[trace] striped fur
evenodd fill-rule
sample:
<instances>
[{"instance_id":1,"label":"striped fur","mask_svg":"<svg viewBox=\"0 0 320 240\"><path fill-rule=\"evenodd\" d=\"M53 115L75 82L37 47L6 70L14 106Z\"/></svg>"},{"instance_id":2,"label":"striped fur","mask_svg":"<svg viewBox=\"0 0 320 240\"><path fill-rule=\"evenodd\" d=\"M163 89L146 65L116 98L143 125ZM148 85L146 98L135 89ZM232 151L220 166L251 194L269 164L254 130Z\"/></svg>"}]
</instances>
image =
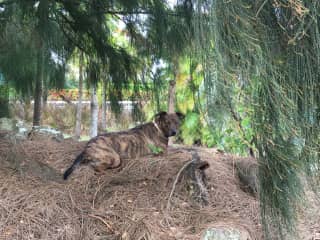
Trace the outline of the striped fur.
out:
<instances>
[{"instance_id":1,"label":"striped fur","mask_svg":"<svg viewBox=\"0 0 320 240\"><path fill-rule=\"evenodd\" d=\"M160 112L155 116L155 120L153 121L122 132L114 132L103 134L91 139L87 144L85 148L75 160L71 166L64 172L64 179L67 179L70 174L81 164L89 164L96 172L102 172L108 169L116 168L120 166L123 159L132 159L153 153L151 152L150 145L158 147L166 151L168 144L168 138L175 135L178 131L183 115L179 113L175 113L169 114L165 112Z\"/></svg>"}]
</instances>

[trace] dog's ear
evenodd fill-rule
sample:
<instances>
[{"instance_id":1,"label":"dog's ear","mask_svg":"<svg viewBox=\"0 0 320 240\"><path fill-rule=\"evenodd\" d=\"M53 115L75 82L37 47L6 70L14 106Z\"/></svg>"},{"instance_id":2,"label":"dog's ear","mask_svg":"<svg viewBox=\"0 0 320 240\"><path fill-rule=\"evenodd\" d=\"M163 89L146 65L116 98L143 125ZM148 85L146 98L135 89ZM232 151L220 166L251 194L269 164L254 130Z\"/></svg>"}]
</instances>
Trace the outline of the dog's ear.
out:
<instances>
[{"instance_id":1,"label":"dog's ear","mask_svg":"<svg viewBox=\"0 0 320 240\"><path fill-rule=\"evenodd\" d=\"M177 117L178 116L180 120L184 120L185 116L185 115L179 112L176 112Z\"/></svg>"},{"instance_id":2,"label":"dog's ear","mask_svg":"<svg viewBox=\"0 0 320 240\"><path fill-rule=\"evenodd\" d=\"M167 112L166 111L162 111L158 113L155 115L155 118L162 118L166 116L167 114Z\"/></svg>"}]
</instances>

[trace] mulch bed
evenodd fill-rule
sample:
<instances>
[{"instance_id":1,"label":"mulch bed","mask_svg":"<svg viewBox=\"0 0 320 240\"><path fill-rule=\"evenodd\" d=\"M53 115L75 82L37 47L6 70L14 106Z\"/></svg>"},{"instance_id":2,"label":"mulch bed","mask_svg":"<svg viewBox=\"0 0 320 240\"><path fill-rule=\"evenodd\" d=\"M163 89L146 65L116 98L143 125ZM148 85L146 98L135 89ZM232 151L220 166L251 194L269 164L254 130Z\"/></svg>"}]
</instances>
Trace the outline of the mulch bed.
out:
<instances>
[{"instance_id":1,"label":"mulch bed","mask_svg":"<svg viewBox=\"0 0 320 240\"><path fill-rule=\"evenodd\" d=\"M252 239L262 239L259 221L259 203L253 195L245 192L241 189L238 178L233 165L235 158L230 155L218 153L214 149L198 148L189 148L181 146L171 147L167 155L159 156L151 156L124 162L120 169L111 170L102 175L97 175L88 167L82 167L76 170L67 181L62 181L62 173L72 162L83 147L85 143L68 140L61 142L50 140L13 142L0 137L0 239L62 239L66 240L91 239L138 239L142 240L157 239L165 240L182 239L199 239L204 229L210 226L234 226L246 230L250 234ZM211 167L205 170L208 194L208 205L202 205L192 197L192 190L188 189L179 174L181 169L191 161L191 150L196 151L202 161L207 161Z\"/></svg>"}]
</instances>

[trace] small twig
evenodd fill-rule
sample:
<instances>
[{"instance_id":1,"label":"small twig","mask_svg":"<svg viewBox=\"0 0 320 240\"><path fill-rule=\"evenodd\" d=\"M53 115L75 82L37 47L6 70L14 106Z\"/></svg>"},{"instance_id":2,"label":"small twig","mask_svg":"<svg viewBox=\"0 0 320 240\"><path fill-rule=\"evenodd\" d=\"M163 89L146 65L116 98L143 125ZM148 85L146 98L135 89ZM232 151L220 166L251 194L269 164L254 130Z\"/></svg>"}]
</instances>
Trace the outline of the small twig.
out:
<instances>
[{"instance_id":1,"label":"small twig","mask_svg":"<svg viewBox=\"0 0 320 240\"><path fill-rule=\"evenodd\" d=\"M259 8L257 12L255 17L259 17L258 16L260 12L263 8L264 6L268 1L267 0L263 2Z\"/></svg>"},{"instance_id":2,"label":"small twig","mask_svg":"<svg viewBox=\"0 0 320 240\"><path fill-rule=\"evenodd\" d=\"M73 207L74 206L76 205L73 198L70 190L69 191L69 196Z\"/></svg>"},{"instance_id":3,"label":"small twig","mask_svg":"<svg viewBox=\"0 0 320 240\"><path fill-rule=\"evenodd\" d=\"M89 214L88 216L99 220L105 225L106 225L107 228L113 233L115 233L115 231L112 226L101 217L96 215Z\"/></svg>"},{"instance_id":4,"label":"small twig","mask_svg":"<svg viewBox=\"0 0 320 240\"><path fill-rule=\"evenodd\" d=\"M95 191L92 203L92 207L94 210L95 206L95 201L97 197L97 194L100 192L101 188L100 178L98 178L98 186L96 191Z\"/></svg>"}]
</instances>

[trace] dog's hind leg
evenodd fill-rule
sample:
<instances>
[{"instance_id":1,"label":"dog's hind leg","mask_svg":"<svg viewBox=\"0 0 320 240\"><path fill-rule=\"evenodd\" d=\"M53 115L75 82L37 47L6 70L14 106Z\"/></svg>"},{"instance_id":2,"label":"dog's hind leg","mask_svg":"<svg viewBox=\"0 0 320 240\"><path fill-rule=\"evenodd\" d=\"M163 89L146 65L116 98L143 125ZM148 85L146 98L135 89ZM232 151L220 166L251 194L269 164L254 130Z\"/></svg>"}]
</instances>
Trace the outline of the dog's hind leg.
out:
<instances>
[{"instance_id":1,"label":"dog's hind leg","mask_svg":"<svg viewBox=\"0 0 320 240\"><path fill-rule=\"evenodd\" d=\"M121 160L119 154L112 149L110 149L103 154L101 154L98 158L92 159L91 158L90 164L93 168L94 170L98 172L102 172L108 169L118 168L121 164Z\"/></svg>"}]
</instances>

